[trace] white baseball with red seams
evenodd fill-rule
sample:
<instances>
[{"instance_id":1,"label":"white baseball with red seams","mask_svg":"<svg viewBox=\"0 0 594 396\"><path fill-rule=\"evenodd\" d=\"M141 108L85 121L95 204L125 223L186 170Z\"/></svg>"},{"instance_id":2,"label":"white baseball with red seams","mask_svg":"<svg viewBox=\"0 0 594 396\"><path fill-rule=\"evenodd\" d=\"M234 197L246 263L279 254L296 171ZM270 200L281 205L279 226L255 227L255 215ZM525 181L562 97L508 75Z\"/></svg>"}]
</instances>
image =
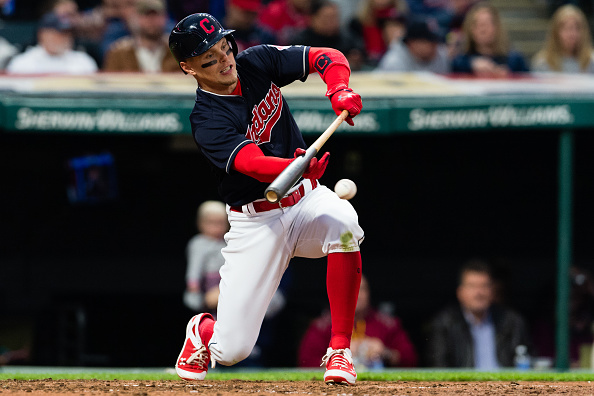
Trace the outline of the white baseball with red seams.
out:
<instances>
[{"instance_id":1,"label":"white baseball with red seams","mask_svg":"<svg viewBox=\"0 0 594 396\"><path fill-rule=\"evenodd\" d=\"M334 188L335 193L342 199L349 200L355 196L357 192L357 186L352 180L348 179L340 179L336 184Z\"/></svg>"}]
</instances>

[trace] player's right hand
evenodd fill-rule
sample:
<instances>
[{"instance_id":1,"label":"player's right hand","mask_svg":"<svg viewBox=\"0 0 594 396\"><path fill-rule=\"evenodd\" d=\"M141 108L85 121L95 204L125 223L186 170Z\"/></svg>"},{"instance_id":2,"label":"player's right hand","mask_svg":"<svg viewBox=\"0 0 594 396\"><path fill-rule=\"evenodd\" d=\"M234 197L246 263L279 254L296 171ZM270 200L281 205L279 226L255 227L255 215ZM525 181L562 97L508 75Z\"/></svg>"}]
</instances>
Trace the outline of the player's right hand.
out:
<instances>
[{"instance_id":1,"label":"player's right hand","mask_svg":"<svg viewBox=\"0 0 594 396\"><path fill-rule=\"evenodd\" d=\"M349 112L349 116L345 120L349 125L353 126L354 124L352 118L359 114L362 108L362 101L360 95L354 92L350 88L346 88L341 90L334 93L330 98L333 109L337 115L340 115L343 110L347 110Z\"/></svg>"},{"instance_id":2,"label":"player's right hand","mask_svg":"<svg viewBox=\"0 0 594 396\"><path fill-rule=\"evenodd\" d=\"M326 152L319 160L315 157L311 159L308 167L306 171L304 172L303 177L309 179L319 179L323 174L328 164L330 153ZM297 157L305 154L307 151L301 148L297 148L294 154L294 157L297 158Z\"/></svg>"}]
</instances>

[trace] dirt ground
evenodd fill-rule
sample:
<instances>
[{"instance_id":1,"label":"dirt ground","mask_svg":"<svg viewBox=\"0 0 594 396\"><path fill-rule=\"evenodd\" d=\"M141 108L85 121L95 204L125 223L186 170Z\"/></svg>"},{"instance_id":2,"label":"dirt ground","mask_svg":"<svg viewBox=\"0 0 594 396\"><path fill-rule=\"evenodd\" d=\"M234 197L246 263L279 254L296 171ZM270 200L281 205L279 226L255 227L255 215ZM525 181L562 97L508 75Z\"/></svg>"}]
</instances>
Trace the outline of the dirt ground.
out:
<instances>
[{"instance_id":1,"label":"dirt ground","mask_svg":"<svg viewBox=\"0 0 594 396\"><path fill-rule=\"evenodd\" d=\"M337 396L356 395L447 395L455 394L490 395L516 394L521 395L594 395L594 382L534 382L530 381L508 382L415 382L409 381L391 382L360 381L354 386L327 385L320 381L279 381L275 382L238 380L190 382L178 381L149 381L57 380L47 379L45 380L0 380L0 394L12 396L38 394L61 395L110 395L119 394L143 396L199 394L207 394L221 396L236 395L276 395L280 394Z\"/></svg>"}]
</instances>

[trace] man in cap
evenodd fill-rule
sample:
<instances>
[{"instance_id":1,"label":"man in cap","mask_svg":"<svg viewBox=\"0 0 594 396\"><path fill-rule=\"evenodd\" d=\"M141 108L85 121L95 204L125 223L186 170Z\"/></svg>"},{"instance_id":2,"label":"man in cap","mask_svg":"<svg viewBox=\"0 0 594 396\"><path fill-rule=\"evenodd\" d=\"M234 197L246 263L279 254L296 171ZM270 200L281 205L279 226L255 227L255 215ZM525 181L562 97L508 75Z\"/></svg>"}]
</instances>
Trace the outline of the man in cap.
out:
<instances>
[{"instance_id":1,"label":"man in cap","mask_svg":"<svg viewBox=\"0 0 594 396\"><path fill-rule=\"evenodd\" d=\"M441 74L447 74L450 70L450 63L447 53L447 48L439 35L437 26L432 26L430 21L420 20L417 19L410 22L406 28L406 32L402 40L397 40L391 43L390 48L382 58L377 66L376 71L380 71L391 72L395 71L402 72L431 72Z\"/></svg>"},{"instance_id":2,"label":"man in cap","mask_svg":"<svg viewBox=\"0 0 594 396\"><path fill-rule=\"evenodd\" d=\"M43 73L74 74L85 74L97 72L97 65L91 56L84 52L73 50L74 44L73 24L66 18L62 18L52 12L42 16L38 29L37 38L38 44L13 58L7 66L6 71L11 74L39 74Z\"/></svg>"}]
</instances>

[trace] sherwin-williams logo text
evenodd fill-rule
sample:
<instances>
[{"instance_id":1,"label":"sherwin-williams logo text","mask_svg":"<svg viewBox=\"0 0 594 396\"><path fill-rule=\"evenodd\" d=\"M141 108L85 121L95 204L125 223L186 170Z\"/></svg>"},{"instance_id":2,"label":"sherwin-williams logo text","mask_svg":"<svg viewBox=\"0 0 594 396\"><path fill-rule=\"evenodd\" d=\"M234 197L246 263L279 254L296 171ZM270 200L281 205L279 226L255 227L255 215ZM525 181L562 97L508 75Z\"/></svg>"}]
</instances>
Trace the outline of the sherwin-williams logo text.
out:
<instances>
[{"instance_id":1,"label":"sherwin-williams logo text","mask_svg":"<svg viewBox=\"0 0 594 396\"><path fill-rule=\"evenodd\" d=\"M270 142L271 138L271 131L278 120L280 116L282 108L282 103L281 90L273 83L271 83L271 87L263 100L252 109L252 123L248 127L246 134L246 137L259 145L265 143Z\"/></svg>"}]
</instances>

